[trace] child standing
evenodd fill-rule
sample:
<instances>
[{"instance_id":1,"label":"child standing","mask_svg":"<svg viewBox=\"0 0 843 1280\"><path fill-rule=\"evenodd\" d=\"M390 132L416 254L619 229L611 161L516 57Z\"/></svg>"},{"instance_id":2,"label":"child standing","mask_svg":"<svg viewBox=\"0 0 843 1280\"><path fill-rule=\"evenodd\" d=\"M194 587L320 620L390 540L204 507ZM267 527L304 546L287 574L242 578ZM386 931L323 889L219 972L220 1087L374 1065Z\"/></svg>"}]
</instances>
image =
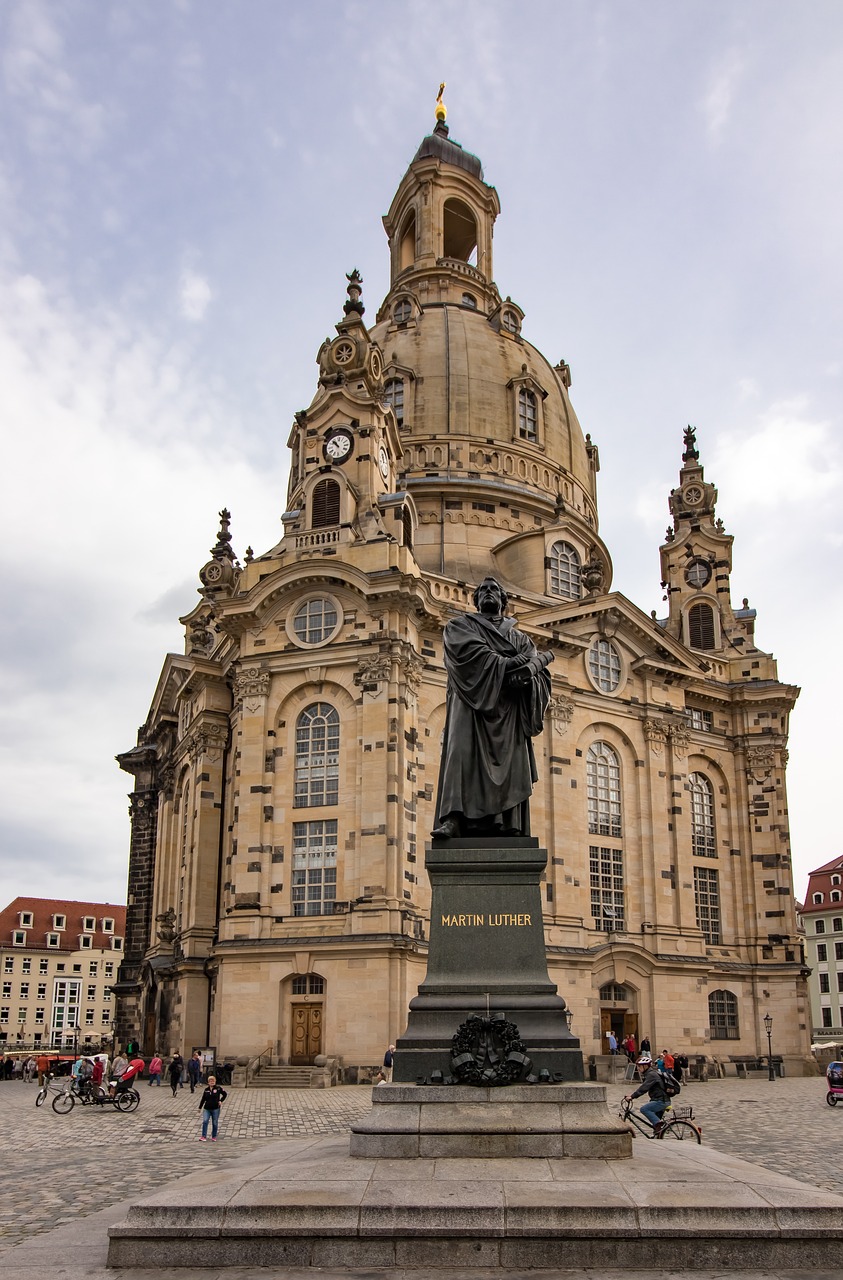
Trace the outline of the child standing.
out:
<instances>
[{"instance_id":1,"label":"child standing","mask_svg":"<svg viewBox=\"0 0 843 1280\"><path fill-rule=\"evenodd\" d=\"M211 1141L217 1141L218 1123L220 1106L227 1096L226 1091L216 1084L216 1077L212 1075L208 1077L208 1081L198 1108L203 1111L202 1134L199 1141L206 1141L209 1120L211 1122L212 1130Z\"/></svg>"}]
</instances>

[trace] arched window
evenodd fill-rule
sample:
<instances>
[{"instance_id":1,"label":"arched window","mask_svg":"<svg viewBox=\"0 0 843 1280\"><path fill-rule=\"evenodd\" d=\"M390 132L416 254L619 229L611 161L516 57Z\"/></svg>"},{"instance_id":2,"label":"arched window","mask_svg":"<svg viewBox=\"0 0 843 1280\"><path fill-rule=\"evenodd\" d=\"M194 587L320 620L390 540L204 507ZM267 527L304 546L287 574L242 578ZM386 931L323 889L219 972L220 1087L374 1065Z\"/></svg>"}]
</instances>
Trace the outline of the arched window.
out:
<instances>
[{"instance_id":1,"label":"arched window","mask_svg":"<svg viewBox=\"0 0 843 1280\"><path fill-rule=\"evenodd\" d=\"M718 874L716 869L706 867L694 866L694 877L695 907L697 925L709 944L718 944L721 940L721 929Z\"/></svg>"},{"instance_id":2,"label":"arched window","mask_svg":"<svg viewBox=\"0 0 843 1280\"><path fill-rule=\"evenodd\" d=\"M412 550L413 546L413 520L409 507L405 505L402 512L402 522L403 544L407 549Z\"/></svg>"},{"instance_id":3,"label":"arched window","mask_svg":"<svg viewBox=\"0 0 843 1280\"><path fill-rule=\"evenodd\" d=\"M711 650L715 648L715 631L714 614L712 606L705 603L699 603L692 606L688 612L687 620L688 624L688 643L691 648L702 650Z\"/></svg>"},{"instance_id":4,"label":"arched window","mask_svg":"<svg viewBox=\"0 0 843 1280\"><path fill-rule=\"evenodd\" d=\"M739 1029L737 1000L734 994L727 990L718 989L710 993L708 998L710 1035L712 1039L738 1039L740 1035Z\"/></svg>"},{"instance_id":5,"label":"arched window","mask_svg":"<svg viewBox=\"0 0 843 1280\"><path fill-rule=\"evenodd\" d=\"M611 641L599 637L592 644L589 650L589 670L592 678L598 688L602 691L608 693L614 692L620 684L621 670L621 659L618 651Z\"/></svg>"},{"instance_id":6,"label":"arched window","mask_svg":"<svg viewBox=\"0 0 843 1280\"><path fill-rule=\"evenodd\" d=\"M575 548L565 541L560 541L553 544L550 554L550 568L551 590L554 594L570 599L579 599L581 595L581 559Z\"/></svg>"},{"instance_id":7,"label":"arched window","mask_svg":"<svg viewBox=\"0 0 843 1280\"><path fill-rule=\"evenodd\" d=\"M412 312L412 306L409 300L405 298L398 301L393 310L393 319L396 324L406 323L410 319Z\"/></svg>"},{"instance_id":8,"label":"arched window","mask_svg":"<svg viewBox=\"0 0 843 1280\"><path fill-rule=\"evenodd\" d=\"M443 213L443 257L457 259L465 262L476 261L477 235L476 220L471 210L463 201L453 198L445 201Z\"/></svg>"},{"instance_id":9,"label":"arched window","mask_svg":"<svg viewBox=\"0 0 843 1280\"><path fill-rule=\"evenodd\" d=\"M824 899L824 894L821 892L814 892L812 898L813 904L817 905L822 903Z\"/></svg>"},{"instance_id":10,"label":"arched window","mask_svg":"<svg viewBox=\"0 0 843 1280\"><path fill-rule=\"evenodd\" d=\"M340 722L337 710L328 703L314 703L301 713L296 723L296 738L294 807L303 807L338 804Z\"/></svg>"},{"instance_id":11,"label":"arched window","mask_svg":"<svg viewBox=\"0 0 843 1280\"><path fill-rule=\"evenodd\" d=\"M589 833L620 838L621 834L621 807L620 768L617 755L604 741L596 741L588 750L586 763Z\"/></svg>"},{"instance_id":12,"label":"arched window","mask_svg":"<svg viewBox=\"0 0 843 1280\"><path fill-rule=\"evenodd\" d=\"M385 382L383 397L383 404L392 409L398 426L402 428L404 421L404 381L400 378L391 378Z\"/></svg>"},{"instance_id":13,"label":"arched window","mask_svg":"<svg viewBox=\"0 0 843 1280\"><path fill-rule=\"evenodd\" d=\"M406 220L400 239L399 258L399 272L413 266L416 252L416 219L414 210Z\"/></svg>"},{"instance_id":14,"label":"arched window","mask_svg":"<svg viewBox=\"0 0 843 1280\"><path fill-rule=\"evenodd\" d=\"M625 986L613 983L608 983L600 988L599 997L601 1003L616 1003L625 1004L629 1002L629 994Z\"/></svg>"},{"instance_id":15,"label":"arched window","mask_svg":"<svg viewBox=\"0 0 843 1280\"><path fill-rule=\"evenodd\" d=\"M537 402L535 394L531 390L521 387L518 394L518 428L520 438L532 442L536 442L538 431Z\"/></svg>"},{"instance_id":16,"label":"arched window","mask_svg":"<svg viewBox=\"0 0 843 1280\"><path fill-rule=\"evenodd\" d=\"M691 795L692 851L695 856L708 857L713 858L717 857L714 817L714 801L712 785L707 777L700 773L693 773L688 777Z\"/></svg>"},{"instance_id":17,"label":"arched window","mask_svg":"<svg viewBox=\"0 0 843 1280\"><path fill-rule=\"evenodd\" d=\"M332 479L323 479L317 483L313 491L311 515L311 528L325 527L338 524L340 520L340 487L338 482Z\"/></svg>"}]
</instances>

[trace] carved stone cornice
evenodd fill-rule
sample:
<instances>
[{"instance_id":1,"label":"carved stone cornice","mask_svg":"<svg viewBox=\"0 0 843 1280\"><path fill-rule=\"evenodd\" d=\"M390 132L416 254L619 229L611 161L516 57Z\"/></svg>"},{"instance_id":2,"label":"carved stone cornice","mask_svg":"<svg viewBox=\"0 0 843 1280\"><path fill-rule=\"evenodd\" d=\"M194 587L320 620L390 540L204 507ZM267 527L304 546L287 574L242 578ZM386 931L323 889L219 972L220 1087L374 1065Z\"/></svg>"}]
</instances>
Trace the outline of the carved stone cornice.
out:
<instances>
[{"instance_id":1,"label":"carved stone cornice","mask_svg":"<svg viewBox=\"0 0 843 1280\"><path fill-rule=\"evenodd\" d=\"M769 778L775 766L776 760L775 748L772 744L768 743L763 745L748 745L745 750L746 756L746 771L749 778L759 783Z\"/></svg>"},{"instance_id":2,"label":"carved stone cornice","mask_svg":"<svg viewBox=\"0 0 843 1280\"><path fill-rule=\"evenodd\" d=\"M654 755L661 756L669 736L669 726L665 721L648 719L643 722L643 730L645 738L649 743Z\"/></svg>"},{"instance_id":3,"label":"carved stone cornice","mask_svg":"<svg viewBox=\"0 0 843 1280\"><path fill-rule=\"evenodd\" d=\"M140 792L132 792L129 797L130 802L129 811L133 832L141 832L148 831L156 818L158 793L154 788Z\"/></svg>"},{"instance_id":4,"label":"carved stone cornice","mask_svg":"<svg viewBox=\"0 0 843 1280\"><path fill-rule=\"evenodd\" d=\"M573 719L575 704L570 698L564 695L552 695L549 700L546 714L552 720L557 733L564 735L567 731Z\"/></svg>"},{"instance_id":5,"label":"carved stone cornice","mask_svg":"<svg viewBox=\"0 0 843 1280\"><path fill-rule=\"evenodd\" d=\"M399 660L399 669L406 683L415 692L421 684L425 665L423 660L415 651L403 654Z\"/></svg>"},{"instance_id":6,"label":"carved stone cornice","mask_svg":"<svg viewBox=\"0 0 843 1280\"><path fill-rule=\"evenodd\" d=\"M389 679L391 672L391 658L383 653L359 658L357 665L357 670L354 675L354 682L359 686L371 684L381 684Z\"/></svg>"},{"instance_id":7,"label":"carved stone cornice","mask_svg":"<svg viewBox=\"0 0 843 1280\"><path fill-rule=\"evenodd\" d=\"M227 745L229 729L226 724L215 722L206 722L196 727L189 735L186 740L191 760L197 760L206 755L211 763L216 763L222 755Z\"/></svg>"}]
</instances>

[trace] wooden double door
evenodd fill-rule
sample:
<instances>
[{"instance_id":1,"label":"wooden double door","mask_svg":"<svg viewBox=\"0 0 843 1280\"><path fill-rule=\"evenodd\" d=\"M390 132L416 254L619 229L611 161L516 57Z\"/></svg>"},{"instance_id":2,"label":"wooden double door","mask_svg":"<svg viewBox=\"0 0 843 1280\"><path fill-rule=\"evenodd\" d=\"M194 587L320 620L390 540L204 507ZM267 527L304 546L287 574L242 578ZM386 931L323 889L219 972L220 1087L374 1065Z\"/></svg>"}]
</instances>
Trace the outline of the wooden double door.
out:
<instances>
[{"instance_id":1,"label":"wooden double door","mask_svg":"<svg viewBox=\"0 0 843 1280\"><path fill-rule=\"evenodd\" d=\"M322 1052L323 1030L323 1007L321 1003L292 1003L291 1008L291 1048L290 1061L291 1065L312 1065L316 1056Z\"/></svg>"}]
</instances>

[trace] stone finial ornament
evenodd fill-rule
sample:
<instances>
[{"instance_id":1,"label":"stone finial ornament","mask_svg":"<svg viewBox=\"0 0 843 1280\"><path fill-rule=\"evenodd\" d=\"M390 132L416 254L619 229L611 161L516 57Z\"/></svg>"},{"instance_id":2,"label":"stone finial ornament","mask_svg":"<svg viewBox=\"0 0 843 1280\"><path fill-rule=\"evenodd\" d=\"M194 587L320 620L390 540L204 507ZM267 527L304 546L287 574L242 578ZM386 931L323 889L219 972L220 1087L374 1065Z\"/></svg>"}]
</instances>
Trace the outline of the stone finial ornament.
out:
<instances>
[{"instance_id":1,"label":"stone finial ornament","mask_svg":"<svg viewBox=\"0 0 843 1280\"><path fill-rule=\"evenodd\" d=\"M699 452L696 448L696 430L692 426L688 425L684 432L684 451L682 457L684 463L695 462L699 460Z\"/></svg>"},{"instance_id":2,"label":"stone finial ornament","mask_svg":"<svg viewBox=\"0 0 843 1280\"><path fill-rule=\"evenodd\" d=\"M345 275L349 283L347 287L348 298L343 307L344 315L349 316L356 313L361 318L365 311L362 301L362 288L363 280L358 268L353 268L352 272Z\"/></svg>"}]
</instances>

